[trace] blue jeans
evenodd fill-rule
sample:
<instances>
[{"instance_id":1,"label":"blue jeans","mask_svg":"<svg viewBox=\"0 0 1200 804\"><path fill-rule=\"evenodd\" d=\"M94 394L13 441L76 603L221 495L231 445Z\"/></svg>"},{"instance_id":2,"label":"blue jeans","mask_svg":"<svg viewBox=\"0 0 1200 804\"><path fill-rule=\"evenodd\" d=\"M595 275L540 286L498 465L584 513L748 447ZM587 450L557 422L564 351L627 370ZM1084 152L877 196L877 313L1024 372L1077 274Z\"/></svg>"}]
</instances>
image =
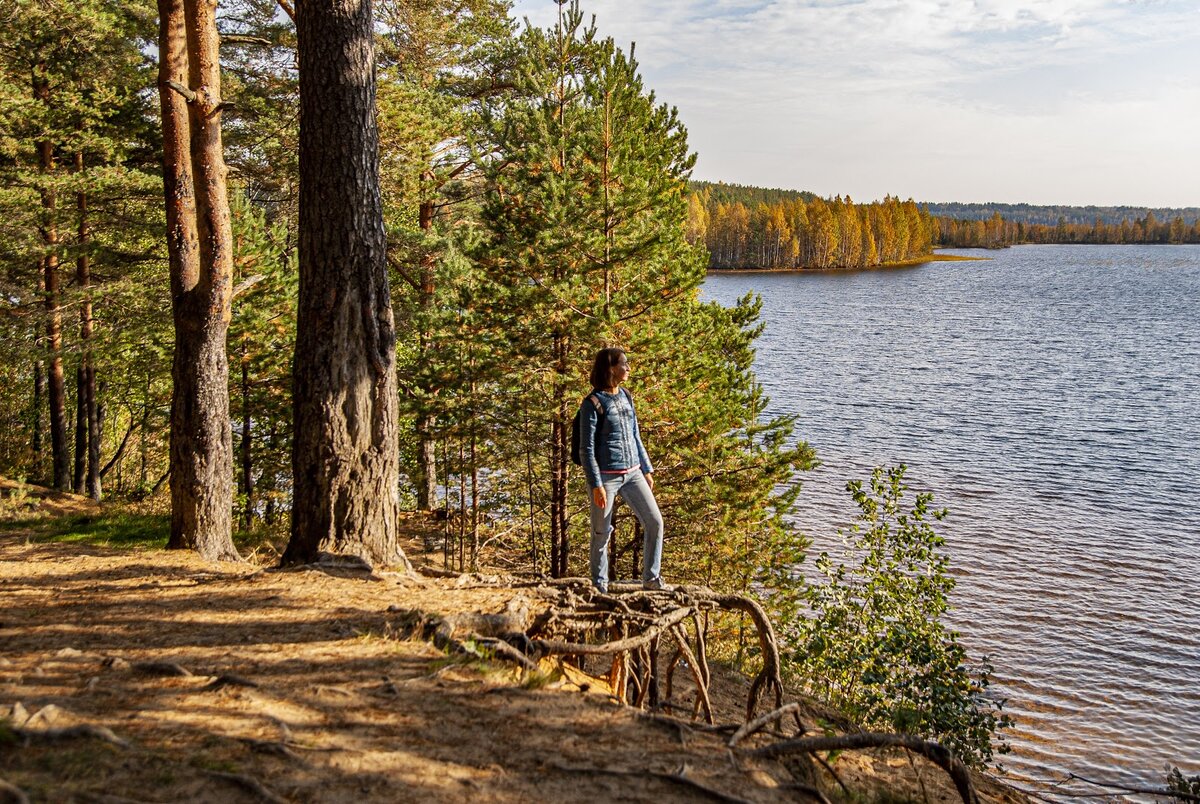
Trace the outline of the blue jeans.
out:
<instances>
[{"instance_id":1,"label":"blue jeans","mask_svg":"<svg viewBox=\"0 0 1200 804\"><path fill-rule=\"evenodd\" d=\"M593 500L589 505L591 525L590 564L591 579L598 590L606 591L608 584L608 545L613 531L612 520L613 508L618 495L627 503L641 524L644 533L643 566L642 579L644 583L660 580L663 528L663 521L652 490L640 468L635 468L624 474L616 475L602 475L606 504L603 510L597 508Z\"/></svg>"}]
</instances>

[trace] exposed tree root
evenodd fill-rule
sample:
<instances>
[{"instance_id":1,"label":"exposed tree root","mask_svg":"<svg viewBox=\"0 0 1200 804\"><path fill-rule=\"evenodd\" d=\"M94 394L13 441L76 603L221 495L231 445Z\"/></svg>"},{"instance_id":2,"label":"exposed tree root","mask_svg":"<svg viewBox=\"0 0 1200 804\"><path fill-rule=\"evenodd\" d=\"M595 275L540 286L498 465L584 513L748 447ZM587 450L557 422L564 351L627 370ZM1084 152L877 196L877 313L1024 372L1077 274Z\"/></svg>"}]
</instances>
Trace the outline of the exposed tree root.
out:
<instances>
[{"instance_id":1,"label":"exposed tree root","mask_svg":"<svg viewBox=\"0 0 1200 804\"><path fill-rule=\"evenodd\" d=\"M938 743L909 735L865 732L863 733L834 736L805 737L778 742L749 752L751 756L772 758L795 753L813 753L819 751L850 750L890 747L903 748L923 756L941 767L950 777L965 804L974 804L978 801L967 767L947 749Z\"/></svg>"},{"instance_id":2,"label":"exposed tree root","mask_svg":"<svg viewBox=\"0 0 1200 804\"><path fill-rule=\"evenodd\" d=\"M776 710L782 706L783 689L777 641L771 624L760 604L745 596L716 593L704 587L682 587L657 591L642 590L638 584L613 584L609 593L598 593L586 578L570 578L517 582L497 577L463 576L459 579L485 585L510 584L518 588L526 588L550 602L549 608L531 619L529 602L519 597L501 614L460 614L448 618L394 608L388 610L400 615L395 630L403 637L419 636L448 651L478 656L477 646L491 650L495 655L532 671L541 657L609 657L612 663L608 675L618 700L639 707L678 708L673 700L675 672L684 661L690 672L695 690L691 705L693 719L702 716L711 725L713 718L709 689L711 682L704 633L698 621L699 615L720 610L747 614L757 630L763 666L752 682L746 705L747 720L752 720L763 695L773 695ZM660 649L675 645L667 661L660 661ZM687 629L687 621L692 620L694 636Z\"/></svg>"},{"instance_id":3,"label":"exposed tree root","mask_svg":"<svg viewBox=\"0 0 1200 804\"><path fill-rule=\"evenodd\" d=\"M607 593L597 592L586 578L572 578L519 581L474 577L469 580L484 585L509 584L541 597L543 605L534 608L518 597L503 614L460 614L449 618L392 608L400 616L393 626L400 636L429 639L443 649L476 655L478 646L491 647L493 655L532 670L542 658L556 656L580 666L597 658L608 661L607 678L618 701L643 709L690 712L690 722L657 713L644 716L675 728L682 743L692 730L729 733L729 748L791 715L801 736L805 733L798 703L784 704L779 652L776 634L764 609L751 598L689 586L649 592L634 584L611 584ZM718 611L745 614L756 628L763 663L747 694L744 724L715 726L709 690L712 680L700 617ZM978 804L967 767L940 744L904 734L859 733L837 736L793 737L744 754L756 757L777 757L799 753L824 766L845 791L845 784L817 752L892 747L920 754L946 771L965 804ZM719 801L740 801L687 778L685 769L678 774L581 768L571 771L661 777ZM683 664L691 676L685 701L676 700L675 673ZM820 789L801 784L794 789L817 801L828 801ZM764 698L773 699L773 710L756 719L755 714ZM531 617L531 607L541 611Z\"/></svg>"},{"instance_id":4,"label":"exposed tree root","mask_svg":"<svg viewBox=\"0 0 1200 804\"><path fill-rule=\"evenodd\" d=\"M781 719L787 715L798 713L801 705L793 702L786 705L746 723L731 736L728 742L728 747L733 748L744 738L753 734L775 721ZM803 728L797 715L797 721L801 728L801 734L803 734Z\"/></svg>"},{"instance_id":5,"label":"exposed tree root","mask_svg":"<svg viewBox=\"0 0 1200 804\"><path fill-rule=\"evenodd\" d=\"M618 700L632 705L673 708L674 675L680 664L686 661L695 689L691 705L693 719L702 716L710 725L713 717L709 691L711 679L703 630L697 616L714 611L740 612L749 616L757 630L764 665L752 683L747 702L747 720L752 719L762 696L773 693L776 709L782 706L783 691L777 642L771 623L759 604L744 596L720 594L699 586L655 591L642 590L638 584L612 584L609 593L598 593L586 578L563 578L509 583L518 588L527 588L551 602L549 608L530 622L527 609L517 618L510 612L491 616L495 622L464 623L461 617L432 623L426 623L419 629L436 644L452 646L463 639L495 648L497 655L530 668L545 656L578 657L610 657L612 666L608 674ZM473 580L494 585L505 580L481 577ZM506 643L514 650L504 650L488 638ZM694 636L688 635L687 620L694 621ZM659 690L666 692L660 701Z\"/></svg>"},{"instance_id":6,"label":"exposed tree root","mask_svg":"<svg viewBox=\"0 0 1200 804\"><path fill-rule=\"evenodd\" d=\"M0 804L29 804L29 798L21 789L1 778L0 779Z\"/></svg>"}]
</instances>

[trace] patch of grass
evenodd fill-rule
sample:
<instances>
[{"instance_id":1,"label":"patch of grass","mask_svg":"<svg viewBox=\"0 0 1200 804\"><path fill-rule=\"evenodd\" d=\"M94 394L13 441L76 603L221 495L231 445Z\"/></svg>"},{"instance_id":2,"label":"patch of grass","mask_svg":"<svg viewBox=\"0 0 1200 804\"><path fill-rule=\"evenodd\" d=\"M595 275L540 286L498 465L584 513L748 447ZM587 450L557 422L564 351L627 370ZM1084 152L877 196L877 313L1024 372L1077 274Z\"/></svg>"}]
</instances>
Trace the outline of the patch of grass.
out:
<instances>
[{"instance_id":1,"label":"patch of grass","mask_svg":"<svg viewBox=\"0 0 1200 804\"><path fill-rule=\"evenodd\" d=\"M528 690L537 690L545 688L557 680L557 673L547 672L539 669L527 672L522 679L521 684L522 688Z\"/></svg>"},{"instance_id":2,"label":"patch of grass","mask_svg":"<svg viewBox=\"0 0 1200 804\"><path fill-rule=\"evenodd\" d=\"M165 547L170 532L170 519L168 515L142 514L115 511L94 515L81 515L51 518L44 517L5 523L0 527L6 531L24 531L34 542L61 542L85 544L108 547L159 549Z\"/></svg>"}]
</instances>

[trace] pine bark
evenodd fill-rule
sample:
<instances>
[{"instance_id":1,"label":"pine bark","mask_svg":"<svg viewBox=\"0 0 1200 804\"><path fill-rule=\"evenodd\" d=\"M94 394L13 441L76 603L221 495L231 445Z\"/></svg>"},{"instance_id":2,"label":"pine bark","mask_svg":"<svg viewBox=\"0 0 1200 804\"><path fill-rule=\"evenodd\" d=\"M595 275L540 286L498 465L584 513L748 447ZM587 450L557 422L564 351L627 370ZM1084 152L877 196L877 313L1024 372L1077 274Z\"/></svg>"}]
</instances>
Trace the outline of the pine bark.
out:
<instances>
[{"instance_id":1,"label":"pine bark","mask_svg":"<svg viewBox=\"0 0 1200 804\"><path fill-rule=\"evenodd\" d=\"M294 491L291 538L282 560L284 564L312 562L324 553L353 554L373 563L408 565L398 540L399 490L398 411L394 321L390 302L380 188L371 5L368 0L301 0L297 7L300 80L300 279L296 348L293 373L294 409L293 473Z\"/></svg>"},{"instance_id":2,"label":"pine bark","mask_svg":"<svg viewBox=\"0 0 1200 804\"><path fill-rule=\"evenodd\" d=\"M232 542L233 459L228 396L228 368L225 347L230 311L232 247L220 128L220 88L215 3L208 0L160 0L160 93L164 141L164 177L175 336L170 458L172 513L170 549L193 549L208 560L239 560ZM190 101L171 85L191 88Z\"/></svg>"}]
</instances>

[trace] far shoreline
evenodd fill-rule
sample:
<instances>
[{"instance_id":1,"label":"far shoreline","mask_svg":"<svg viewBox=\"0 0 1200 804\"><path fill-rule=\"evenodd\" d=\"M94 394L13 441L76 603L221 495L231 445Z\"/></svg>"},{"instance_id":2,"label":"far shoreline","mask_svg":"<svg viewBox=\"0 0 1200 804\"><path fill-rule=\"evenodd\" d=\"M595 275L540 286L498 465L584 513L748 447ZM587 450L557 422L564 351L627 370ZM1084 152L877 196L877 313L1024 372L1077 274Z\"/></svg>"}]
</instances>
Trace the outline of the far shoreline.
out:
<instances>
[{"instance_id":1,"label":"far shoreline","mask_svg":"<svg viewBox=\"0 0 1200 804\"><path fill-rule=\"evenodd\" d=\"M705 271L710 274L768 274L832 273L898 269L934 262L967 261L990 261L992 257L971 256L955 254L935 253L901 261L881 264L876 266L813 268L809 267L791 268L709 268Z\"/></svg>"}]
</instances>

